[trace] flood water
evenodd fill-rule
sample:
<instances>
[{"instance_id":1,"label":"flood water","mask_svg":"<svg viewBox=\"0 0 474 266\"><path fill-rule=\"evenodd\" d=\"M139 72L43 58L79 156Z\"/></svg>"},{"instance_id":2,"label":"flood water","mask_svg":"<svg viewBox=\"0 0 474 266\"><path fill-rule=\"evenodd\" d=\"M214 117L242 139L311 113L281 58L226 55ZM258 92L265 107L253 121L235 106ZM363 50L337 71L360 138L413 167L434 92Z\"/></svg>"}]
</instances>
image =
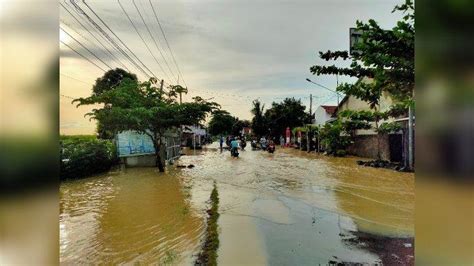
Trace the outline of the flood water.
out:
<instances>
[{"instance_id":1,"label":"flood water","mask_svg":"<svg viewBox=\"0 0 474 266\"><path fill-rule=\"evenodd\" d=\"M187 151L176 164L185 165L193 164L195 168L183 168L169 167L164 175L151 168L127 169L81 180L64 182L60 186L60 254L62 263L127 263L192 264L199 249L204 236L206 211L213 182L216 181L220 199L218 263L222 265L249 264L303 265L326 264L332 262L378 263L382 261L381 256L366 244L357 242L357 236L361 232L386 238L399 238L408 239L405 247L411 247L410 239L414 234L414 175L410 173L401 173L390 170L365 167L356 165L357 158L336 158L302 152L294 149L279 149L273 154L248 149L241 152L239 159L231 158L228 151L220 152L215 143L200 151Z\"/></svg>"}]
</instances>

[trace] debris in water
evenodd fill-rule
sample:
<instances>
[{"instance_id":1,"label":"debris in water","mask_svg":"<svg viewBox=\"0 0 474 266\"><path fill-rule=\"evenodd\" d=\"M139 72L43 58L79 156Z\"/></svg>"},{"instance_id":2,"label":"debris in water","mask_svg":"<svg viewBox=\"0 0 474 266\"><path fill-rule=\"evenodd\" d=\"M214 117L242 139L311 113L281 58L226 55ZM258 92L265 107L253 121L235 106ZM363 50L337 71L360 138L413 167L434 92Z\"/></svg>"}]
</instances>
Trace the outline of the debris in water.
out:
<instances>
[{"instance_id":1,"label":"debris in water","mask_svg":"<svg viewBox=\"0 0 474 266\"><path fill-rule=\"evenodd\" d=\"M192 164L191 164L186 167L188 168L192 168L196 167Z\"/></svg>"}]
</instances>

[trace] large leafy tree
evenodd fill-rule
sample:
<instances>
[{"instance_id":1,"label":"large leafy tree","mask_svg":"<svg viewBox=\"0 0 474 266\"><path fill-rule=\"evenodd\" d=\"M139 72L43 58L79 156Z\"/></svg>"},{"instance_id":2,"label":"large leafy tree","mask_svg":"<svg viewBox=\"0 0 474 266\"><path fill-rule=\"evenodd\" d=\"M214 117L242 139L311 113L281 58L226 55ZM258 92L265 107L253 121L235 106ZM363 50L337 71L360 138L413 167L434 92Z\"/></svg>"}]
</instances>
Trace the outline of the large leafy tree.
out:
<instances>
[{"instance_id":1,"label":"large leafy tree","mask_svg":"<svg viewBox=\"0 0 474 266\"><path fill-rule=\"evenodd\" d=\"M407 115L408 107L414 105L413 99L415 75L414 70L414 38L415 34L414 19L414 6L412 0L406 0L404 4L396 6L392 12L402 12L405 16L390 30L383 29L372 19L365 23L358 20L356 30L361 33L360 40L354 46L354 51L351 55L348 51L334 51L320 52L319 57L327 61L340 59L352 61L349 67L339 67L335 65L314 65L309 70L316 75L342 75L359 78L355 84L344 83L338 86L337 90L349 96L353 96L368 103L372 110L372 114L352 112L344 114L345 127L349 132L353 132L357 129L367 128L367 123L374 122L376 132L385 133L397 129L397 125L385 123L380 124L381 120L391 116ZM389 112L381 113L379 109L380 98L383 92L388 93L398 102L391 107ZM380 146L377 153L380 160Z\"/></svg>"},{"instance_id":2,"label":"large leafy tree","mask_svg":"<svg viewBox=\"0 0 474 266\"><path fill-rule=\"evenodd\" d=\"M138 81L137 76L134 74L126 71L120 68L115 68L117 69L110 70L104 73L102 77L97 78L92 88L92 95L99 95L116 87L126 78L136 81ZM107 129L107 125L103 125L100 121L97 121L97 137L101 139L114 139L114 133Z\"/></svg>"},{"instance_id":3,"label":"large leafy tree","mask_svg":"<svg viewBox=\"0 0 474 266\"><path fill-rule=\"evenodd\" d=\"M168 94L156 87L157 80L153 78L145 82L140 82L132 78L124 78L120 83L109 90L104 90L100 93L93 93L90 97L73 100L80 105L103 104L102 108L94 109L86 115L96 120L109 130L116 132L127 130L133 130L148 135L151 139L155 147L156 163L160 171L164 171L164 166L161 161L160 154L160 142L163 135L167 130L185 125L197 124L205 119L207 115L214 111L218 108L218 104L212 102L208 102L199 97L195 97L193 102L189 102L178 104L175 91L171 88Z\"/></svg>"},{"instance_id":4,"label":"large leafy tree","mask_svg":"<svg viewBox=\"0 0 474 266\"><path fill-rule=\"evenodd\" d=\"M264 116L268 127L267 132L270 136L278 138L280 135L284 135L286 128L288 127L292 128L302 126L309 123L311 119L309 114L305 112L306 107L301 103L301 100L297 100L293 98L285 98L281 103L273 102L272 107L266 110Z\"/></svg>"},{"instance_id":5,"label":"large leafy tree","mask_svg":"<svg viewBox=\"0 0 474 266\"><path fill-rule=\"evenodd\" d=\"M231 117L230 113L224 110L221 110L214 112L209 122L208 127L209 133L215 136L220 135L224 135L231 134L234 123L236 123L236 119L232 116Z\"/></svg>"}]
</instances>

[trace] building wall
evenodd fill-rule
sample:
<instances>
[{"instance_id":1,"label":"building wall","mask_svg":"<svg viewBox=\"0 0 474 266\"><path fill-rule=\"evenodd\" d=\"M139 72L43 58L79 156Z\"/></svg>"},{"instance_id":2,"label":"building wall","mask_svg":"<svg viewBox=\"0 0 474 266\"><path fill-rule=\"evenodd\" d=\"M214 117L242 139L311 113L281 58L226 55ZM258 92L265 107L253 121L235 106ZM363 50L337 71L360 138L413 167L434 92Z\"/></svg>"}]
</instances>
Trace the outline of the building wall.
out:
<instances>
[{"instance_id":1,"label":"building wall","mask_svg":"<svg viewBox=\"0 0 474 266\"><path fill-rule=\"evenodd\" d=\"M323 107L319 106L315 111L315 123L316 125L323 126L326 122L327 121L331 118L331 115L327 113L325 109Z\"/></svg>"},{"instance_id":2,"label":"building wall","mask_svg":"<svg viewBox=\"0 0 474 266\"><path fill-rule=\"evenodd\" d=\"M368 103L363 101L359 99L354 96L349 96L347 100L341 104L342 105L338 108L338 112L346 110L362 111L366 110L367 111L374 111L370 107ZM388 111L390 107L394 102L388 93L384 92L380 98L379 109L378 111L383 112ZM372 129L367 130L357 130L356 133L358 135L373 135L377 133ZM384 122L392 122L394 118L390 118L386 120L382 120L378 123L380 124ZM375 123L372 123L372 127L375 128Z\"/></svg>"},{"instance_id":3,"label":"building wall","mask_svg":"<svg viewBox=\"0 0 474 266\"><path fill-rule=\"evenodd\" d=\"M377 139L377 135L360 135L355 137L354 142L351 146L348 147L347 152L352 155L369 158L376 159L377 157L377 152L378 146ZM383 136L379 136L380 140L380 151L382 160L390 160L390 150L388 134Z\"/></svg>"}]
</instances>

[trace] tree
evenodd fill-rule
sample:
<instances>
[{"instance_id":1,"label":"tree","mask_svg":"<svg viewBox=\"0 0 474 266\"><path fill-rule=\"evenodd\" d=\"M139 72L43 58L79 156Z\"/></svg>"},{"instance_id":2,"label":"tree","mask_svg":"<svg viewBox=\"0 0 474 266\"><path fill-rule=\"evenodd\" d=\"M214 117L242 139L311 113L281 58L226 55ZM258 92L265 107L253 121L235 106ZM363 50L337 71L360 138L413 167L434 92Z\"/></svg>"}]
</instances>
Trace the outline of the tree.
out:
<instances>
[{"instance_id":1,"label":"tree","mask_svg":"<svg viewBox=\"0 0 474 266\"><path fill-rule=\"evenodd\" d=\"M220 135L226 135L231 134L234 123L236 123L236 119L230 115L230 113L224 110L219 110L214 112L208 126L209 133L215 136Z\"/></svg>"},{"instance_id":2,"label":"tree","mask_svg":"<svg viewBox=\"0 0 474 266\"><path fill-rule=\"evenodd\" d=\"M219 105L213 102L208 102L199 97L193 98L193 102L179 104L172 92L169 96L156 87L157 80L153 78L145 82L140 82L134 79L125 78L116 86L109 90L104 90L100 94L94 93L89 97L76 99L72 102L78 102L78 106L82 105L103 104L103 108L95 109L85 115L102 123L110 131L117 132L128 130L133 130L148 135L151 139L155 148L156 164L161 172L165 171L159 155L162 136L167 130L185 125L197 124L205 119L207 115L211 113L217 109Z\"/></svg>"},{"instance_id":3,"label":"tree","mask_svg":"<svg viewBox=\"0 0 474 266\"><path fill-rule=\"evenodd\" d=\"M96 79L94 86L93 84L92 93L94 95L99 95L104 92L112 89L120 84L122 80L123 80L127 78L136 81L138 80L136 75L132 73L126 71L120 68L116 68L116 69L105 72L103 76Z\"/></svg>"},{"instance_id":4,"label":"tree","mask_svg":"<svg viewBox=\"0 0 474 266\"><path fill-rule=\"evenodd\" d=\"M326 152L331 155L338 156L344 156L346 153L346 149L351 143L351 139L349 135L345 134L343 125L340 120L336 120L331 123L327 123L321 128L320 132L321 142L326 148Z\"/></svg>"},{"instance_id":5,"label":"tree","mask_svg":"<svg viewBox=\"0 0 474 266\"><path fill-rule=\"evenodd\" d=\"M137 76L134 74L126 71L120 68L115 68L117 69L110 70L104 73L102 77L97 78L92 88L92 95L99 95L103 93L112 89L117 86L121 83L123 79L128 78L135 81L138 81ZM100 139L114 139L114 133L103 124L99 121L97 121L97 137Z\"/></svg>"},{"instance_id":6,"label":"tree","mask_svg":"<svg viewBox=\"0 0 474 266\"><path fill-rule=\"evenodd\" d=\"M271 108L266 110L264 116L268 127L267 130L267 134L270 134L272 137L277 138L285 133L286 128L288 127L292 128L304 125L310 123L311 119L309 114L305 112L306 107L301 103L301 100L297 100L293 98L286 98L280 103L273 102Z\"/></svg>"},{"instance_id":7,"label":"tree","mask_svg":"<svg viewBox=\"0 0 474 266\"><path fill-rule=\"evenodd\" d=\"M258 100L254 100L253 103L253 107L251 111L251 112L254 116L251 121L251 127L253 131L259 138L264 135L268 134L268 127L265 120L264 113L264 104L263 104Z\"/></svg>"},{"instance_id":8,"label":"tree","mask_svg":"<svg viewBox=\"0 0 474 266\"><path fill-rule=\"evenodd\" d=\"M387 115L395 115L406 114L409 106L413 106L414 78L414 38L415 34L414 21L414 6L412 0L407 0L404 4L396 6L392 12L402 12L405 16L390 30L384 30L372 19L365 23L358 20L356 30L361 33L360 42L356 43L354 47L355 52L350 55L348 51L334 51L320 52L319 57L327 61L340 59L352 61L349 67L344 67L317 65L311 67L310 71L316 75L343 75L360 78L355 84L344 83L338 86L337 90L349 96L354 96L368 103L373 112L371 118L375 125L375 130L379 133L380 119L386 119ZM379 112L379 101L383 92L387 92L398 102L390 112L384 113ZM345 125L355 129L363 124ZM380 142L378 138L378 157L380 160Z\"/></svg>"},{"instance_id":9,"label":"tree","mask_svg":"<svg viewBox=\"0 0 474 266\"><path fill-rule=\"evenodd\" d=\"M250 121L246 120L241 120L236 117L234 117L235 121L233 125L232 126L231 134L235 136L236 136L240 135L243 128L245 127L249 127L250 125Z\"/></svg>"}]
</instances>

